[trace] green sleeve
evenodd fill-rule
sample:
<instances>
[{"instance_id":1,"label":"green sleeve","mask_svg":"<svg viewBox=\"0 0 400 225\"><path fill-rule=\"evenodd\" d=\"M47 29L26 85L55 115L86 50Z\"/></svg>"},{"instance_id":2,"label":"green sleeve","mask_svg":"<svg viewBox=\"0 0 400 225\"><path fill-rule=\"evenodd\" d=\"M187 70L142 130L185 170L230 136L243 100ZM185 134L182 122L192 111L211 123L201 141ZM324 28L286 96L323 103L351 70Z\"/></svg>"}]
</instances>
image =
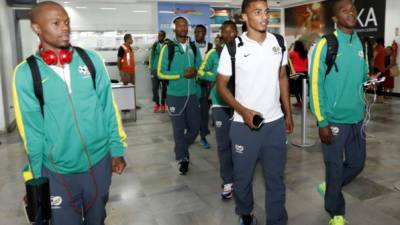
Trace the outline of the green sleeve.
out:
<instances>
[{"instance_id":1,"label":"green sleeve","mask_svg":"<svg viewBox=\"0 0 400 225\"><path fill-rule=\"evenodd\" d=\"M103 107L104 114L104 118L106 118L106 122L108 130L110 140L109 142L111 154L114 157L123 156L126 146L127 148L126 139L126 135L122 125L121 119L118 107L113 97L111 84L108 72L103 62L100 57L96 53L92 54L92 58L93 62L96 69L96 91L99 99Z\"/></svg>"},{"instance_id":2,"label":"green sleeve","mask_svg":"<svg viewBox=\"0 0 400 225\"><path fill-rule=\"evenodd\" d=\"M26 151L33 175L36 178L41 176L41 171L43 163L44 143L44 124L43 115L42 115L39 102L34 93L32 82L31 73L27 63L21 63L16 68L14 72L13 82L12 86L13 90L13 101L16 120L19 132L23 141L24 147Z\"/></svg>"},{"instance_id":3,"label":"green sleeve","mask_svg":"<svg viewBox=\"0 0 400 225\"><path fill-rule=\"evenodd\" d=\"M199 70L198 71L198 79L201 80L209 81L213 82L216 80L218 65L218 55L215 49L211 49L206 55L203 61L200 66Z\"/></svg>"},{"instance_id":4,"label":"green sleeve","mask_svg":"<svg viewBox=\"0 0 400 225\"><path fill-rule=\"evenodd\" d=\"M310 107L312 112L317 119L319 127L324 127L330 124L328 120L327 122L326 115L326 98L324 84L325 86L325 74L327 69L325 63L325 58L327 53L326 40L325 38L318 42L313 50L312 55L310 62L309 83L310 81Z\"/></svg>"},{"instance_id":5,"label":"green sleeve","mask_svg":"<svg viewBox=\"0 0 400 225\"><path fill-rule=\"evenodd\" d=\"M169 50L168 49L168 45L164 45L161 50L158 62L157 69L157 75L160 79L171 80L177 80L181 78L180 72L172 70L168 70L168 54Z\"/></svg>"}]
</instances>

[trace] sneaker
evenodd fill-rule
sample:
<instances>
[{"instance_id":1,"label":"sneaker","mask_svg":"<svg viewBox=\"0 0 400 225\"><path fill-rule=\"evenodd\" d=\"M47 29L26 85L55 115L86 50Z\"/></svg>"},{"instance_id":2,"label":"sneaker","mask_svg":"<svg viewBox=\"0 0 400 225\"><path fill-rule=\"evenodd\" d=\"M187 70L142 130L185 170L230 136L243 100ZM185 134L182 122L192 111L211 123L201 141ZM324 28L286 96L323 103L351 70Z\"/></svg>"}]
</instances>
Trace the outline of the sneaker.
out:
<instances>
[{"instance_id":1,"label":"sneaker","mask_svg":"<svg viewBox=\"0 0 400 225\"><path fill-rule=\"evenodd\" d=\"M165 105L161 105L160 107L160 111L161 113L165 113L166 111L166 106Z\"/></svg>"},{"instance_id":2,"label":"sneaker","mask_svg":"<svg viewBox=\"0 0 400 225\"><path fill-rule=\"evenodd\" d=\"M343 216L335 216L329 221L329 225L345 225L347 222L344 218Z\"/></svg>"},{"instance_id":3,"label":"sneaker","mask_svg":"<svg viewBox=\"0 0 400 225\"><path fill-rule=\"evenodd\" d=\"M257 223L256 217L253 215L249 215L245 216L241 216L239 221L239 225L256 225Z\"/></svg>"},{"instance_id":4,"label":"sneaker","mask_svg":"<svg viewBox=\"0 0 400 225\"><path fill-rule=\"evenodd\" d=\"M227 183L229 184L224 184L223 186L223 190L221 194L222 199L224 200L228 200L232 198L233 196L233 184L231 183Z\"/></svg>"},{"instance_id":5,"label":"sneaker","mask_svg":"<svg viewBox=\"0 0 400 225\"><path fill-rule=\"evenodd\" d=\"M324 198L325 197L326 189L326 182L324 182L320 183L317 187L317 190L320 195L320 196Z\"/></svg>"},{"instance_id":6,"label":"sneaker","mask_svg":"<svg viewBox=\"0 0 400 225\"><path fill-rule=\"evenodd\" d=\"M209 149L210 147L210 146L207 140L205 139L207 138L201 138L200 141L201 146L202 145L204 149Z\"/></svg>"},{"instance_id":7,"label":"sneaker","mask_svg":"<svg viewBox=\"0 0 400 225\"><path fill-rule=\"evenodd\" d=\"M158 104L154 103L153 108L153 113L155 113L159 112L160 106Z\"/></svg>"},{"instance_id":8,"label":"sneaker","mask_svg":"<svg viewBox=\"0 0 400 225\"><path fill-rule=\"evenodd\" d=\"M189 161L187 160L182 160L178 163L179 165L179 169L180 175L186 175L187 171L188 173L189 167Z\"/></svg>"}]
</instances>

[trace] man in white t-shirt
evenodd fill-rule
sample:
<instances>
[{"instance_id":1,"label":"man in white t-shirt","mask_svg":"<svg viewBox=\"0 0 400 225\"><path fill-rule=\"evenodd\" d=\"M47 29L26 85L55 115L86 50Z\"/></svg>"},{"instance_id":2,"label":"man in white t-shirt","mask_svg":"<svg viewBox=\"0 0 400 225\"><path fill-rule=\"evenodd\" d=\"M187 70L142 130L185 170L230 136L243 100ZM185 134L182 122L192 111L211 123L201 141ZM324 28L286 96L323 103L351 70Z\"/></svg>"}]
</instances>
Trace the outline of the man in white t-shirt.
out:
<instances>
[{"instance_id":1,"label":"man in white t-shirt","mask_svg":"<svg viewBox=\"0 0 400 225\"><path fill-rule=\"evenodd\" d=\"M236 39L235 72L235 96L228 90L228 83L233 73L230 55L226 46L222 52L218 68L217 87L219 93L224 99L235 111L230 131L234 169L234 184L236 207L236 212L240 217L240 225L253 225L257 222L252 214L254 204L252 190L252 182L257 160L261 162L265 179L266 191L266 198L265 202L267 218L266 225L286 225L288 218L285 206L285 195L284 172L287 155L287 133L293 133L293 121L290 107L288 79L286 75L287 55L284 46L280 46L278 39L274 34L267 32L268 16L268 5L266 0L244 0L242 4L242 15L247 27L248 31L243 34L240 39ZM254 119L256 115L263 118L260 127L256 126Z\"/></svg>"}]
</instances>

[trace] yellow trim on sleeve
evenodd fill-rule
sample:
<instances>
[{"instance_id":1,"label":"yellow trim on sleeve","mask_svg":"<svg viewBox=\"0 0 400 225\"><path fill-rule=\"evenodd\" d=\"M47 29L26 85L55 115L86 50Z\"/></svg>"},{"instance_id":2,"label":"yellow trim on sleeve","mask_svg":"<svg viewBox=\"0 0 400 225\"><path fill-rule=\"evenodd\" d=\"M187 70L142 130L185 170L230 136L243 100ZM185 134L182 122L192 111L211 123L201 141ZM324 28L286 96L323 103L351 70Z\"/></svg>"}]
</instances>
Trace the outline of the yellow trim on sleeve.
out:
<instances>
[{"instance_id":1,"label":"yellow trim on sleeve","mask_svg":"<svg viewBox=\"0 0 400 225\"><path fill-rule=\"evenodd\" d=\"M118 133L120 137L120 140L124 147L126 148L128 146L126 142L126 137L127 137L122 125L121 117L119 111L118 107L114 99L113 93L112 95L112 102L115 113L116 118L118 127Z\"/></svg>"},{"instance_id":2,"label":"yellow trim on sleeve","mask_svg":"<svg viewBox=\"0 0 400 225\"><path fill-rule=\"evenodd\" d=\"M33 175L31 171L31 170L27 171L24 171L22 174L23 178L25 182L30 180L33 179Z\"/></svg>"},{"instance_id":3,"label":"yellow trim on sleeve","mask_svg":"<svg viewBox=\"0 0 400 225\"><path fill-rule=\"evenodd\" d=\"M24 147L27 154L28 154L27 142L26 137L22 115L19 104L19 100L17 91L16 86L16 73L19 68L22 64L26 63L25 59L24 61L17 65L14 71L13 75L13 79L12 88L13 98L14 110L16 118L16 123L20 134L23 141Z\"/></svg>"},{"instance_id":4,"label":"yellow trim on sleeve","mask_svg":"<svg viewBox=\"0 0 400 225\"><path fill-rule=\"evenodd\" d=\"M313 60L312 77L312 92L314 109L316 117L318 121L323 121L325 118L322 116L320 107L319 96L318 84L319 74L319 66L321 53L323 48L326 43L327 42L325 38L318 43Z\"/></svg>"},{"instance_id":5,"label":"yellow trim on sleeve","mask_svg":"<svg viewBox=\"0 0 400 225\"><path fill-rule=\"evenodd\" d=\"M204 60L203 60L201 65L198 71L198 75L200 76L204 76L206 74L204 70L208 62L209 58L214 51L215 53L215 49L214 48L210 50L205 56ZM207 74L210 75L209 71Z\"/></svg>"},{"instance_id":6,"label":"yellow trim on sleeve","mask_svg":"<svg viewBox=\"0 0 400 225\"><path fill-rule=\"evenodd\" d=\"M175 79L175 80L180 78L180 76L179 74L173 75L169 75L161 73L162 61L165 50L167 48L167 44L166 46L165 44L161 50L157 67L157 75L162 79L166 79L171 80Z\"/></svg>"}]
</instances>

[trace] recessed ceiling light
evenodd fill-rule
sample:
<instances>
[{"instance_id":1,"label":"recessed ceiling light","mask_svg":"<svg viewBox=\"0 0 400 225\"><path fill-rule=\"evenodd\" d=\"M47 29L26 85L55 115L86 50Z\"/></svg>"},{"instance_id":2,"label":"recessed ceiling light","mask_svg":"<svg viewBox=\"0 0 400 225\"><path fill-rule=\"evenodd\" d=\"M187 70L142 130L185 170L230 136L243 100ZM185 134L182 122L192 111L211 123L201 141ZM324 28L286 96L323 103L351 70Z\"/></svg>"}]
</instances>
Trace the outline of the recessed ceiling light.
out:
<instances>
[{"instance_id":1,"label":"recessed ceiling light","mask_svg":"<svg viewBox=\"0 0 400 225\"><path fill-rule=\"evenodd\" d=\"M100 10L116 10L116 8L115 8L103 7L105 8L100 8Z\"/></svg>"},{"instance_id":2,"label":"recessed ceiling light","mask_svg":"<svg viewBox=\"0 0 400 225\"><path fill-rule=\"evenodd\" d=\"M166 14L174 14L174 11L159 11L159 13Z\"/></svg>"},{"instance_id":3,"label":"recessed ceiling light","mask_svg":"<svg viewBox=\"0 0 400 225\"><path fill-rule=\"evenodd\" d=\"M85 6L77 6L74 8L81 9L87 9L87 7Z\"/></svg>"},{"instance_id":4,"label":"recessed ceiling light","mask_svg":"<svg viewBox=\"0 0 400 225\"><path fill-rule=\"evenodd\" d=\"M148 13L148 11L146 10L134 10L131 12L136 13Z\"/></svg>"},{"instance_id":5,"label":"recessed ceiling light","mask_svg":"<svg viewBox=\"0 0 400 225\"><path fill-rule=\"evenodd\" d=\"M62 2L65 4L69 4L71 2L66 1Z\"/></svg>"}]
</instances>

